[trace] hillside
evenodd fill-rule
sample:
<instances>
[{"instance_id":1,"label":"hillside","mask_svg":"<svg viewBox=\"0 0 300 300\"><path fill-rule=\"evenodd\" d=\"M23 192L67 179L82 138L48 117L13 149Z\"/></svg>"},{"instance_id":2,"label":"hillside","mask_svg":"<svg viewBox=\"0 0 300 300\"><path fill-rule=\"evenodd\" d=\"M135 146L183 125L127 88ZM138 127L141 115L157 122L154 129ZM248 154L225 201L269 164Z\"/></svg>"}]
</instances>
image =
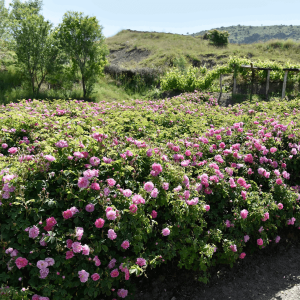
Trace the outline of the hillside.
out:
<instances>
[{"instance_id":1,"label":"hillside","mask_svg":"<svg viewBox=\"0 0 300 300\"><path fill-rule=\"evenodd\" d=\"M262 26L246 26L239 25L235 26L224 27L216 28L212 28L223 31L227 31L230 33L229 40L230 43L241 44L247 44L256 43L260 41L265 42L274 39L278 39L283 40L292 39L296 41L300 41L300 26L290 25L291 26L284 25ZM201 35L199 36L203 36L203 35L210 30L204 30L190 35L195 37Z\"/></svg>"},{"instance_id":2,"label":"hillside","mask_svg":"<svg viewBox=\"0 0 300 300\"><path fill-rule=\"evenodd\" d=\"M300 42L290 40L284 41L280 39L263 42L248 44L238 44L230 43L227 47L219 48L211 45L199 35L186 35L151 32L145 32L129 30L122 30L114 36L106 39L110 52L109 59L110 63L126 69L143 68L158 68L165 69L173 65L176 59L182 57L186 60L186 62L195 66L201 66L206 65L206 67L211 68L218 64L222 64L226 63L230 56L247 57L256 60L271 60L281 62L289 60L293 63L298 63L300 59ZM299 38L300 36L300 25L299 27Z\"/></svg>"}]
</instances>

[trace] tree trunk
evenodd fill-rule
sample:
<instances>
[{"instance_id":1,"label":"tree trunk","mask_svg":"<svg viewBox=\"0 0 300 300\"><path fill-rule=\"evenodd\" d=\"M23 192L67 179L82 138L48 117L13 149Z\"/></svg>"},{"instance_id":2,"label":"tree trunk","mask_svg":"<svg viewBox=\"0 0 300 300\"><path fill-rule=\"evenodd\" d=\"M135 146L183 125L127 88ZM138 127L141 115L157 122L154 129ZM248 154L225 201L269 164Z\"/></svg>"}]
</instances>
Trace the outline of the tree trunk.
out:
<instances>
[{"instance_id":1,"label":"tree trunk","mask_svg":"<svg viewBox=\"0 0 300 300\"><path fill-rule=\"evenodd\" d=\"M83 98L87 97L86 96L86 90L85 79L83 75L82 74L82 79L83 93Z\"/></svg>"},{"instance_id":2,"label":"tree trunk","mask_svg":"<svg viewBox=\"0 0 300 300\"><path fill-rule=\"evenodd\" d=\"M31 78L32 84L32 89L33 93L35 93L34 84L34 77L32 74Z\"/></svg>"}]
</instances>

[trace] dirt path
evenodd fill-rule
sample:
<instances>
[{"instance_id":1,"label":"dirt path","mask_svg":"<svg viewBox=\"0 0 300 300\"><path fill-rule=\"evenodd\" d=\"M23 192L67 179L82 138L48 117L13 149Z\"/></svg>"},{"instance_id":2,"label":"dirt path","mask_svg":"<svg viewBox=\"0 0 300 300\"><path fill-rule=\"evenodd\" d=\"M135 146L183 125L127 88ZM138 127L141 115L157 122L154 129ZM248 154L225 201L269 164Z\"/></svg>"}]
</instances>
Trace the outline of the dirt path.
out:
<instances>
[{"instance_id":1,"label":"dirt path","mask_svg":"<svg viewBox=\"0 0 300 300\"><path fill-rule=\"evenodd\" d=\"M241 300L300 300L300 246L299 242L300 230L297 230L293 236L283 237L279 243L273 247L269 246L255 254L246 256L244 260L240 260L232 269L228 266L220 267L213 272L209 285L206 285L195 280L196 273L189 271L181 270L170 264L161 267L152 271L147 278L136 279L138 286L138 290L135 299L152 300Z\"/></svg>"}]
</instances>

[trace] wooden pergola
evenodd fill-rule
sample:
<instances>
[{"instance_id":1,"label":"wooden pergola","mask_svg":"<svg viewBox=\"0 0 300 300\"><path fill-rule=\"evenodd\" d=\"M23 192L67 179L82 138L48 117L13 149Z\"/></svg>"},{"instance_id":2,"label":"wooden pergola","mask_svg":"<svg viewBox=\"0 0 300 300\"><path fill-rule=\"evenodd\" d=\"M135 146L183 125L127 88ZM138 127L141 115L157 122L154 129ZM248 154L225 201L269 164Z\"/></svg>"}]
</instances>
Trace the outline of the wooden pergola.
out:
<instances>
[{"instance_id":1,"label":"wooden pergola","mask_svg":"<svg viewBox=\"0 0 300 300\"><path fill-rule=\"evenodd\" d=\"M269 89L270 75L270 71L274 70L271 68L266 68L254 67L252 63L250 65L241 65L241 67L247 69L251 69L252 71L251 90L251 96L253 93L254 70L264 70L268 71L267 76L266 92L266 96L268 96ZM285 96L285 93L287 77L289 71L295 72L299 73L300 69L292 68L284 68L283 71L285 71L283 82L281 99L282 97L282 100ZM233 93L235 92L236 84L236 79L234 76L233 89Z\"/></svg>"},{"instance_id":2,"label":"wooden pergola","mask_svg":"<svg viewBox=\"0 0 300 300\"><path fill-rule=\"evenodd\" d=\"M252 99L253 90L254 74L255 70L265 70L269 71L267 73L266 92L266 96L268 96L269 89L270 71L274 69L270 68L257 67L253 66L253 63L249 64L251 65L241 65L242 68L247 68L252 70L251 89L250 99ZM297 74L300 70L299 68L284 68L285 73L284 78L282 92L282 100L285 96L286 84L287 80L287 76L289 71L297 72ZM235 94L236 92L236 78L234 75L233 80L233 90L232 94ZM220 98L222 94L222 73L220 76Z\"/></svg>"}]
</instances>

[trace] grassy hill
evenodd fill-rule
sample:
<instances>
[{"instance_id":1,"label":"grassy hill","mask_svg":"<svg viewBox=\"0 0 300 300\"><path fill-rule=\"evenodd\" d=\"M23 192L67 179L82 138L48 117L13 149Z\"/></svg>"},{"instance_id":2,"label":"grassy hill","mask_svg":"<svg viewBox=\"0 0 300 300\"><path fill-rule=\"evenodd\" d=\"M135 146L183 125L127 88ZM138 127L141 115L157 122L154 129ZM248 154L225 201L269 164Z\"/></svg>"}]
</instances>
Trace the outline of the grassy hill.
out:
<instances>
[{"instance_id":1,"label":"grassy hill","mask_svg":"<svg viewBox=\"0 0 300 300\"><path fill-rule=\"evenodd\" d=\"M300 59L300 42L289 39L284 41L279 39L249 44L241 44L231 43L226 47L221 48L209 45L209 41L203 40L201 35L186 35L151 32L145 32L129 30L123 30L114 36L106 39L110 52L109 59L110 63L125 68L160 68L165 69L173 65L175 60L182 57L189 63L195 66L206 65L209 69L217 64L226 63L230 56L247 57L255 60L259 59L264 60L269 59L274 61L283 62L289 60L294 63L298 63ZM300 25L299 27L299 38L300 36Z\"/></svg>"},{"instance_id":2,"label":"grassy hill","mask_svg":"<svg viewBox=\"0 0 300 300\"><path fill-rule=\"evenodd\" d=\"M290 25L291 26L284 25L262 26L246 26L239 25L235 26L224 27L216 28L212 28L223 31L228 31L230 35L229 40L230 43L241 44L247 44L256 43L260 41L265 42L274 39L278 39L283 40L292 39L296 41L300 41L300 26ZM206 31L201 31L197 33L191 34L191 36L202 36L210 30L204 30Z\"/></svg>"}]
</instances>

